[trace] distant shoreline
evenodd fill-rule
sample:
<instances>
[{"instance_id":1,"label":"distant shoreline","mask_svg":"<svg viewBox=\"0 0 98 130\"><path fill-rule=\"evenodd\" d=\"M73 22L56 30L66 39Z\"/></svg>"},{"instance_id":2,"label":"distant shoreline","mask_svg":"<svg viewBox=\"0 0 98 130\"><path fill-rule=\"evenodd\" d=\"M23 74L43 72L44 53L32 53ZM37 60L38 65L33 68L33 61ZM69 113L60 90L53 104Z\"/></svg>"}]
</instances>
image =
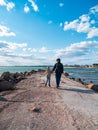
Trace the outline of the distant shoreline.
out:
<instances>
[{"instance_id":1,"label":"distant shoreline","mask_svg":"<svg viewBox=\"0 0 98 130\"><path fill-rule=\"evenodd\" d=\"M53 67L53 65L41 65L31 66L27 66L23 65L25 66L0 66L1 67L47 67L48 66ZM78 67L74 66L67 66L69 67L65 66L63 67L66 68L98 68L98 67L93 67L81 66Z\"/></svg>"}]
</instances>

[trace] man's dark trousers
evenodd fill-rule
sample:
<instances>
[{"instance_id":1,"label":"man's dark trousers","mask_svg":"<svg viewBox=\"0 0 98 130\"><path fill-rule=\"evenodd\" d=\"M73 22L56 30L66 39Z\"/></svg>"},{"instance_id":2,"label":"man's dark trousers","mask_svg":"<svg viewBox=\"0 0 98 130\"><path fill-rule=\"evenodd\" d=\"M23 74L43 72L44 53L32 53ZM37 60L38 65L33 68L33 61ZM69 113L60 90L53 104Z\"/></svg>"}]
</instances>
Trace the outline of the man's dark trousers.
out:
<instances>
[{"instance_id":1,"label":"man's dark trousers","mask_svg":"<svg viewBox=\"0 0 98 130\"><path fill-rule=\"evenodd\" d=\"M57 86L55 87L59 87L61 77L61 73L57 73L55 74L56 80L56 84Z\"/></svg>"}]
</instances>

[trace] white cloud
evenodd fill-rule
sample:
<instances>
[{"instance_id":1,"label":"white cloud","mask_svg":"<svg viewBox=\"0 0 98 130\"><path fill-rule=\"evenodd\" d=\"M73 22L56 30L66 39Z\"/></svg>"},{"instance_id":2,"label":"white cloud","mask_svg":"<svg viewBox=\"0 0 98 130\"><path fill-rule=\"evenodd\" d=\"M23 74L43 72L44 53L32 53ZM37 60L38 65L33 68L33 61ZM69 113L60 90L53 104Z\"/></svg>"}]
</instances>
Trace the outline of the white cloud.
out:
<instances>
[{"instance_id":1,"label":"white cloud","mask_svg":"<svg viewBox=\"0 0 98 130\"><path fill-rule=\"evenodd\" d=\"M5 26L1 25L0 26L0 34L1 38L3 36L15 36L17 35L13 32L10 32L10 29Z\"/></svg>"},{"instance_id":2,"label":"white cloud","mask_svg":"<svg viewBox=\"0 0 98 130\"><path fill-rule=\"evenodd\" d=\"M32 65L32 64L35 65L33 63L31 58L28 57L30 56L20 56L16 55L18 56L14 56L8 55L10 56L0 56L0 66L6 66L4 65L9 66L14 66L14 65L18 66L27 65L25 66Z\"/></svg>"},{"instance_id":3,"label":"white cloud","mask_svg":"<svg viewBox=\"0 0 98 130\"><path fill-rule=\"evenodd\" d=\"M15 4L13 2L9 2L7 5L7 7L6 7L8 11L9 11L15 7Z\"/></svg>"},{"instance_id":4,"label":"white cloud","mask_svg":"<svg viewBox=\"0 0 98 130\"><path fill-rule=\"evenodd\" d=\"M87 15L83 15L79 18L81 19L77 19L69 23L67 22L65 22L64 31L72 29L78 32L82 32L87 33L90 31L90 24L89 19L90 19Z\"/></svg>"},{"instance_id":5,"label":"white cloud","mask_svg":"<svg viewBox=\"0 0 98 130\"><path fill-rule=\"evenodd\" d=\"M5 0L0 0L0 4L1 6L5 6L8 11L9 11L15 7L15 4L13 2L9 2Z\"/></svg>"},{"instance_id":6,"label":"white cloud","mask_svg":"<svg viewBox=\"0 0 98 130\"><path fill-rule=\"evenodd\" d=\"M48 47L44 47L44 46L40 48L30 48L26 47L28 48L23 48L23 49L24 52L28 52L33 53L31 52L36 53L43 53L54 52L54 50L50 50L46 48Z\"/></svg>"},{"instance_id":7,"label":"white cloud","mask_svg":"<svg viewBox=\"0 0 98 130\"><path fill-rule=\"evenodd\" d=\"M90 17L87 15L83 15L79 17L82 23L83 22L89 22L90 21Z\"/></svg>"},{"instance_id":8,"label":"white cloud","mask_svg":"<svg viewBox=\"0 0 98 130\"><path fill-rule=\"evenodd\" d=\"M49 52L49 50L45 47L43 47L39 49L39 52L44 53Z\"/></svg>"},{"instance_id":9,"label":"white cloud","mask_svg":"<svg viewBox=\"0 0 98 130\"><path fill-rule=\"evenodd\" d=\"M0 56L0 66L6 66L4 65L8 66L12 65L8 62L8 57L2 56Z\"/></svg>"},{"instance_id":10,"label":"white cloud","mask_svg":"<svg viewBox=\"0 0 98 130\"><path fill-rule=\"evenodd\" d=\"M14 52L16 49L23 48L23 47L27 47L27 43L21 43L19 44L19 43L14 43L14 42L0 41L0 51L2 51L3 50L4 52ZM5 50L5 51L4 50Z\"/></svg>"},{"instance_id":11,"label":"white cloud","mask_svg":"<svg viewBox=\"0 0 98 130\"><path fill-rule=\"evenodd\" d=\"M32 8L33 6L34 11L37 12L39 11L39 9L37 5L34 1L35 0L28 0L29 3L30 1Z\"/></svg>"},{"instance_id":12,"label":"white cloud","mask_svg":"<svg viewBox=\"0 0 98 130\"><path fill-rule=\"evenodd\" d=\"M31 53L29 55L29 49L31 52L31 48L26 48L23 50L27 52L25 53L22 52L22 50L20 54L18 51L19 49L26 46L26 45L21 43L19 47L18 46L17 44L13 45L13 43L3 42L5 41L0 41L0 66L11 65L19 65L17 66L22 65L28 65L26 66L31 65L39 65L50 64L50 60L46 57L42 55L36 55ZM11 48L10 50L10 45L11 46L14 46L12 47ZM4 48L3 46L4 43ZM18 48L15 47L17 46ZM38 54L38 52L36 53ZM9 50L11 51L8 51Z\"/></svg>"},{"instance_id":13,"label":"white cloud","mask_svg":"<svg viewBox=\"0 0 98 130\"><path fill-rule=\"evenodd\" d=\"M6 4L5 0L0 0L0 5L2 6L6 6Z\"/></svg>"},{"instance_id":14,"label":"white cloud","mask_svg":"<svg viewBox=\"0 0 98 130\"><path fill-rule=\"evenodd\" d=\"M24 53L25 52L29 52L28 51L32 53L33 52L37 52L37 49L33 48L23 48Z\"/></svg>"},{"instance_id":15,"label":"white cloud","mask_svg":"<svg viewBox=\"0 0 98 130\"><path fill-rule=\"evenodd\" d=\"M89 32L87 36L87 38L93 38L94 36L98 36L98 28L92 28Z\"/></svg>"},{"instance_id":16,"label":"white cloud","mask_svg":"<svg viewBox=\"0 0 98 130\"><path fill-rule=\"evenodd\" d=\"M95 6L91 8L90 9L90 13L94 14L97 13L98 13L98 5Z\"/></svg>"},{"instance_id":17,"label":"white cloud","mask_svg":"<svg viewBox=\"0 0 98 130\"><path fill-rule=\"evenodd\" d=\"M64 6L64 3L59 3L59 6L62 7Z\"/></svg>"},{"instance_id":18,"label":"white cloud","mask_svg":"<svg viewBox=\"0 0 98 130\"><path fill-rule=\"evenodd\" d=\"M45 53L46 53L50 51L51 50L49 50L45 47L38 48L36 49L37 48L32 48L28 47L28 44L26 43L17 43L4 41L0 41L0 58L2 57L2 60L0 59L0 66L3 65L37 65L50 64L51 62L51 60L48 60L46 55L42 54Z\"/></svg>"},{"instance_id":19,"label":"white cloud","mask_svg":"<svg viewBox=\"0 0 98 130\"><path fill-rule=\"evenodd\" d=\"M52 24L52 20L50 20L49 19L48 24Z\"/></svg>"},{"instance_id":20,"label":"white cloud","mask_svg":"<svg viewBox=\"0 0 98 130\"><path fill-rule=\"evenodd\" d=\"M30 8L26 5L24 7L24 12L26 13L30 12Z\"/></svg>"},{"instance_id":21,"label":"white cloud","mask_svg":"<svg viewBox=\"0 0 98 130\"><path fill-rule=\"evenodd\" d=\"M26 43L17 43L4 41L0 41L0 52L5 52L3 53L7 52L6 53L10 52L8 53L12 52L10 53L14 52L13 53L18 50L18 53L20 49L22 55L22 52L24 55L24 52L28 54L32 54L32 51L34 53L38 52L36 53L46 53L51 51L52 53L52 50L50 50L45 47L38 48L36 49L37 48L32 48L28 47L28 44Z\"/></svg>"},{"instance_id":22,"label":"white cloud","mask_svg":"<svg viewBox=\"0 0 98 130\"><path fill-rule=\"evenodd\" d=\"M76 30L78 25L78 21L80 20L75 20L69 23L66 21L64 24L64 31L72 29L75 29Z\"/></svg>"},{"instance_id":23,"label":"white cloud","mask_svg":"<svg viewBox=\"0 0 98 130\"><path fill-rule=\"evenodd\" d=\"M63 25L63 23L60 23L60 27L64 26Z\"/></svg>"},{"instance_id":24,"label":"white cloud","mask_svg":"<svg viewBox=\"0 0 98 130\"><path fill-rule=\"evenodd\" d=\"M34 56L34 55L27 53L30 51L28 51L25 53L23 53L22 49L27 47L27 43L16 43L4 41L0 41L0 67L2 65L6 66L4 65L32 65L31 62L32 64L32 59Z\"/></svg>"},{"instance_id":25,"label":"white cloud","mask_svg":"<svg viewBox=\"0 0 98 130\"><path fill-rule=\"evenodd\" d=\"M66 57L64 58L68 57L66 58L72 58L73 56L73 59L78 57L82 57L87 56L87 57L91 56L92 52L92 47L93 49L96 48L94 49L98 48L98 42L96 41L83 41L79 43L74 43L70 45L70 46L63 49L57 50L56 53L56 57L64 57L62 58Z\"/></svg>"},{"instance_id":26,"label":"white cloud","mask_svg":"<svg viewBox=\"0 0 98 130\"><path fill-rule=\"evenodd\" d=\"M88 33L90 30L90 24L91 23L87 22L82 23L84 22L80 22L80 25L79 23L76 29L77 33L78 32Z\"/></svg>"},{"instance_id":27,"label":"white cloud","mask_svg":"<svg viewBox=\"0 0 98 130\"><path fill-rule=\"evenodd\" d=\"M89 23L94 24L96 23L95 20L90 20L92 21Z\"/></svg>"},{"instance_id":28,"label":"white cloud","mask_svg":"<svg viewBox=\"0 0 98 130\"><path fill-rule=\"evenodd\" d=\"M33 48L28 48L28 52L29 50L32 54L32 52L37 52L37 49Z\"/></svg>"},{"instance_id":29,"label":"white cloud","mask_svg":"<svg viewBox=\"0 0 98 130\"><path fill-rule=\"evenodd\" d=\"M25 47L28 45L25 43L19 43L21 44L9 42L6 44L8 44L8 48L12 49L10 50L14 50Z\"/></svg>"},{"instance_id":30,"label":"white cloud","mask_svg":"<svg viewBox=\"0 0 98 130\"><path fill-rule=\"evenodd\" d=\"M93 25L97 22L95 20L91 19L92 18L88 15L90 14L86 14L81 16L80 15L79 19L74 20L70 22L67 22L67 20L64 24L64 31L71 30L73 30L80 33L87 33L87 38L92 38L96 36L98 36L98 31L97 33L98 29L98 28ZM97 8L96 11L94 9L95 14L97 12Z\"/></svg>"},{"instance_id":31,"label":"white cloud","mask_svg":"<svg viewBox=\"0 0 98 130\"><path fill-rule=\"evenodd\" d=\"M4 41L0 41L0 58L3 57L0 60L0 65L45 65L49 64L53 65L55 63L55 59L59 57L60 57L62 62L65 64L92 64L96 61L98 61L97 59L98 55L98 41L83 41L76 43L72 43L71 45L64 48L53 50L51 50L44 46L40 48L30 48L27 43L16 43Z\"/></svg>"}]
</instances>

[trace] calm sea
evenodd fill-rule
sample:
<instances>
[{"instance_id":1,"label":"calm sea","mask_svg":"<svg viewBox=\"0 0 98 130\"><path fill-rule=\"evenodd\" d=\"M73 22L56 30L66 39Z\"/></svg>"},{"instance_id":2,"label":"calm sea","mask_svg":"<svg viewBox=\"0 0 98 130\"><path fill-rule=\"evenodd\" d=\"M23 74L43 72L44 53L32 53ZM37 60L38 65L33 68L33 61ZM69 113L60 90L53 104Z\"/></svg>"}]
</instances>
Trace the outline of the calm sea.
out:
<instances>
[{"instance_id":1,"label":"calm sea","mask_svg":"<svg viewBox=\"0 0 98 130\"><path fill-rule=\"evenodd\" d=\"M93 82L94 84L98 84L98 68L64 68L64 71L68 73L69 73L70 76L74 78L81 78L82 81L88 83L89 82ZM1 67L0 68L0 75L4 72L9 71L10 72L14 72L12 73L17 72L23 72L28 71L42 69L43 70L47 69L45 67L41 67L35 66L37 67L29 66L9 66L7 67L3 66Z\"/></svg>"}]
</instances>

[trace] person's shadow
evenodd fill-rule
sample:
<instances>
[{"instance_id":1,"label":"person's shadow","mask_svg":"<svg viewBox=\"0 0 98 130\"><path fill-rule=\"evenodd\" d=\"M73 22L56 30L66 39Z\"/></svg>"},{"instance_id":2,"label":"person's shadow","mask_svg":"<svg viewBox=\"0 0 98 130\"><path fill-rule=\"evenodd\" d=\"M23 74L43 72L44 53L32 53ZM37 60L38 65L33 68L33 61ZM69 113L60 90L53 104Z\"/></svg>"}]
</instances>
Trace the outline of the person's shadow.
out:
<instances>
[{"instance_id":1,"label":"person's shadow","mask_svg":"<svg viewBox=\"0 0 98 130\"><path fill-rule=\"evenodd\" d=\"M85 90L76 88L59 88L57 89L69 91L78 92L90 94L96 93L92 90L88 90L90 89Z\"/></svg>"}]
</instances>

